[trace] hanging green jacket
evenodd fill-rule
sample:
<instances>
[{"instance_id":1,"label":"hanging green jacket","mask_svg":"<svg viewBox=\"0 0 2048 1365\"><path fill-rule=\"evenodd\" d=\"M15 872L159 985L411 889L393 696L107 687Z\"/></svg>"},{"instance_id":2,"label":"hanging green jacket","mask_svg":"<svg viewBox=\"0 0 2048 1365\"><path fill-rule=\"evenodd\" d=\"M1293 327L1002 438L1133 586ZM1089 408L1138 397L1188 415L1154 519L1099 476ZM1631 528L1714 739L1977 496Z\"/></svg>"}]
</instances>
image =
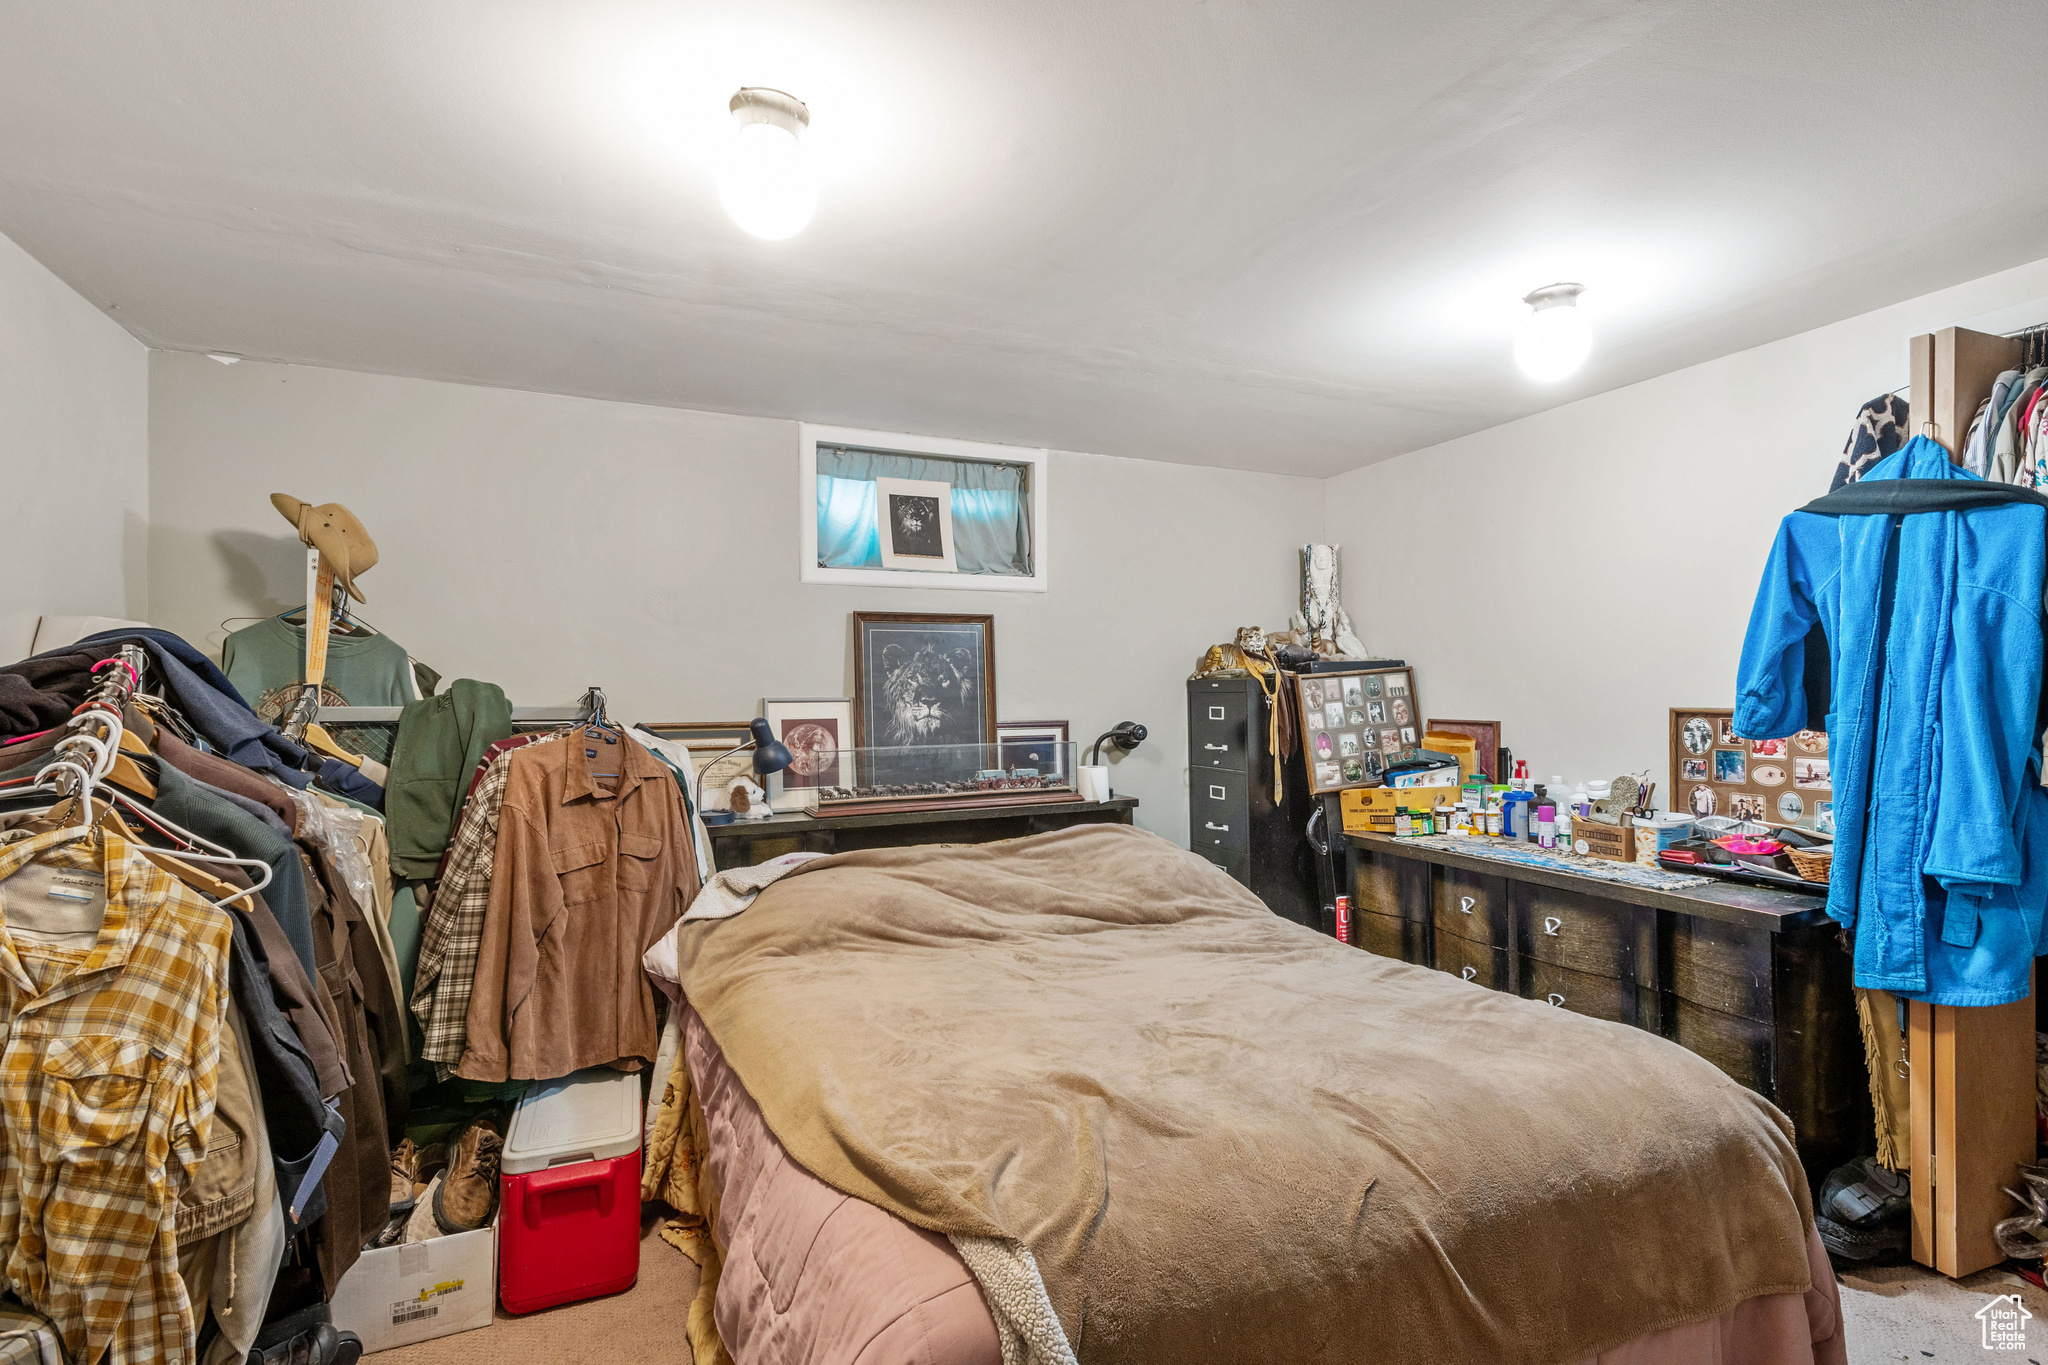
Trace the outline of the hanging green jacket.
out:
<instances>
[{"instance_id":1,"label":"hanging green jacket","mask_svg":"<svg viewBox=\"0 0 2048 1365\"><path fill-rule=\"evenodd\" d=\"M393 875L408 880L432 879L452 833L469 776L488 746L513 734L510 703L499 686L463 678L438 695L409 703L403 709L390 763L384 809Z\"/></svg>"}]
</instances>

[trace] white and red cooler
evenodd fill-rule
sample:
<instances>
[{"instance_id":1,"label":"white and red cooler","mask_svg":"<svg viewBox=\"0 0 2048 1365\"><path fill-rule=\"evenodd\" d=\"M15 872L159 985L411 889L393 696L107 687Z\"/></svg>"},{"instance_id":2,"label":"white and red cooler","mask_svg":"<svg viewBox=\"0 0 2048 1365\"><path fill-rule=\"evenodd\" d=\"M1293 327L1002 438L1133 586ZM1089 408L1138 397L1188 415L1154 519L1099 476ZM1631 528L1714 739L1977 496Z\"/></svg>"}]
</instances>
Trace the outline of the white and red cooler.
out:
<instances>
[{"instance_id":1,"label":"white and red cooler","mask_svg":"<svg viewBox=\"0 0 2048 1365\"><path fill-rule=\"evenodd\" d=\"M500 1301L507 1312L518 1314L623 1291L636 1281L639 1263L641 1106L640 1075L596 1067L535 1088L516 1106L502 1154L498 1281Z\"/></svg>"}]
</instances>

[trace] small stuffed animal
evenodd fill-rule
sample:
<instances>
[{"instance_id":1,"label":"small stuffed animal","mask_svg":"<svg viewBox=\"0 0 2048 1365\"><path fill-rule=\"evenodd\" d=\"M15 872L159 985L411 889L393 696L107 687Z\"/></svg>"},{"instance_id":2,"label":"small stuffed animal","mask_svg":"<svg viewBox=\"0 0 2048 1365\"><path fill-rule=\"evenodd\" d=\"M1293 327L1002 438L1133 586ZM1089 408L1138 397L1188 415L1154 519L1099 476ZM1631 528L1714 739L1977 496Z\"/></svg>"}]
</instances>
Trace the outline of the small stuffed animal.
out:
<instances>
[{"instance_id":1,"label":"small stuffed animal","mask_svg":"<svg viewBox=\"0 0 2048 1365\"><path fill-rule=\"evenodd\" d=\"M751 779L742 777L732 783L729 792L729 807L736 819L759 819L766 818L773 814L765 791Z\"/></svg>"}]
</instances>

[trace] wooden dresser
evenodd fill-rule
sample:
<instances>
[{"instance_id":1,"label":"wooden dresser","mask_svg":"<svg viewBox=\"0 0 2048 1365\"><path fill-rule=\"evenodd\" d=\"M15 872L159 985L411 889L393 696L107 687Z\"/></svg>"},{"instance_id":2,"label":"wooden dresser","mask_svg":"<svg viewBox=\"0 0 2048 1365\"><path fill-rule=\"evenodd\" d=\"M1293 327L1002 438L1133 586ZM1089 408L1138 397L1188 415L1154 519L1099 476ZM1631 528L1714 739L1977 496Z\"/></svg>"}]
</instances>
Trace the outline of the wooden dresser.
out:
<instances>
[{"instance_id":1,"label":"wooden dresser","mask_svg":"<svg viewBox=\"0 0 2048 1365\"><path fill-rule=\"evenodd\" d=\"M1775 1104L1794 1122L1800 1156L1815 1190L1828 1170L1873 1146L1872 1111L1851 986L1851 960L1820 896L1720 882L1672 891L1651 890L1435 849L1380 835L1347 836L1355 943L1369 951L1451 973L1477 984L1658 1033L1697 1053Z\"/></svg>"},{"instance_id":2,"label":"wooden dresser","mask_svg":"<svg viewBox=\"0 0 2048 1365\"><path fill-rule=\"evenodd\" d=\"M1301 761L1282 763L1282 800L1274 801L1272 755L1267 743L1272 707L1257 679L1220 677L1188 679L1190 848L1218 865L1260 897L1275 914L1312 927L1320 927L1317 858L1304 834L1314 804Z\"/></svg>"}]
</instances>

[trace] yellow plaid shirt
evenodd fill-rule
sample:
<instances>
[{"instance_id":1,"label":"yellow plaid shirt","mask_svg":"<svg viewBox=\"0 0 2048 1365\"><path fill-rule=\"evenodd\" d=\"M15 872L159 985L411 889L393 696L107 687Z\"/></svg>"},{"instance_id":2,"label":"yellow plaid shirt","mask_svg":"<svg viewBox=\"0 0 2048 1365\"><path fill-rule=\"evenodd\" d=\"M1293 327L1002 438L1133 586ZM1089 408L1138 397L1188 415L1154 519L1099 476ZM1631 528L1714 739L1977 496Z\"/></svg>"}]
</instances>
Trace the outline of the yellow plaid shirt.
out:
<instances>
[{"instance_id":1,"label":"yellow plaid shirt","mask_svg":"<svg viewBox=\"0 0 2048 1365\"><path fill-rule=\"evenodd\" d=\"M175 1210L188 1176L203 1159L214 1105L220 1032L229 1006L227 964L231 932L226 916L152 863L116 831L64 843L51 831L0 846L0 1253L4 1259L4 1288L53 1323L73 1364L192 1361L195 1317L177 1266ZM96 940L89 948L30 941L7 927L7 879L30 862L105 878L106 907Z\"/></svg>"}]
</instances>

